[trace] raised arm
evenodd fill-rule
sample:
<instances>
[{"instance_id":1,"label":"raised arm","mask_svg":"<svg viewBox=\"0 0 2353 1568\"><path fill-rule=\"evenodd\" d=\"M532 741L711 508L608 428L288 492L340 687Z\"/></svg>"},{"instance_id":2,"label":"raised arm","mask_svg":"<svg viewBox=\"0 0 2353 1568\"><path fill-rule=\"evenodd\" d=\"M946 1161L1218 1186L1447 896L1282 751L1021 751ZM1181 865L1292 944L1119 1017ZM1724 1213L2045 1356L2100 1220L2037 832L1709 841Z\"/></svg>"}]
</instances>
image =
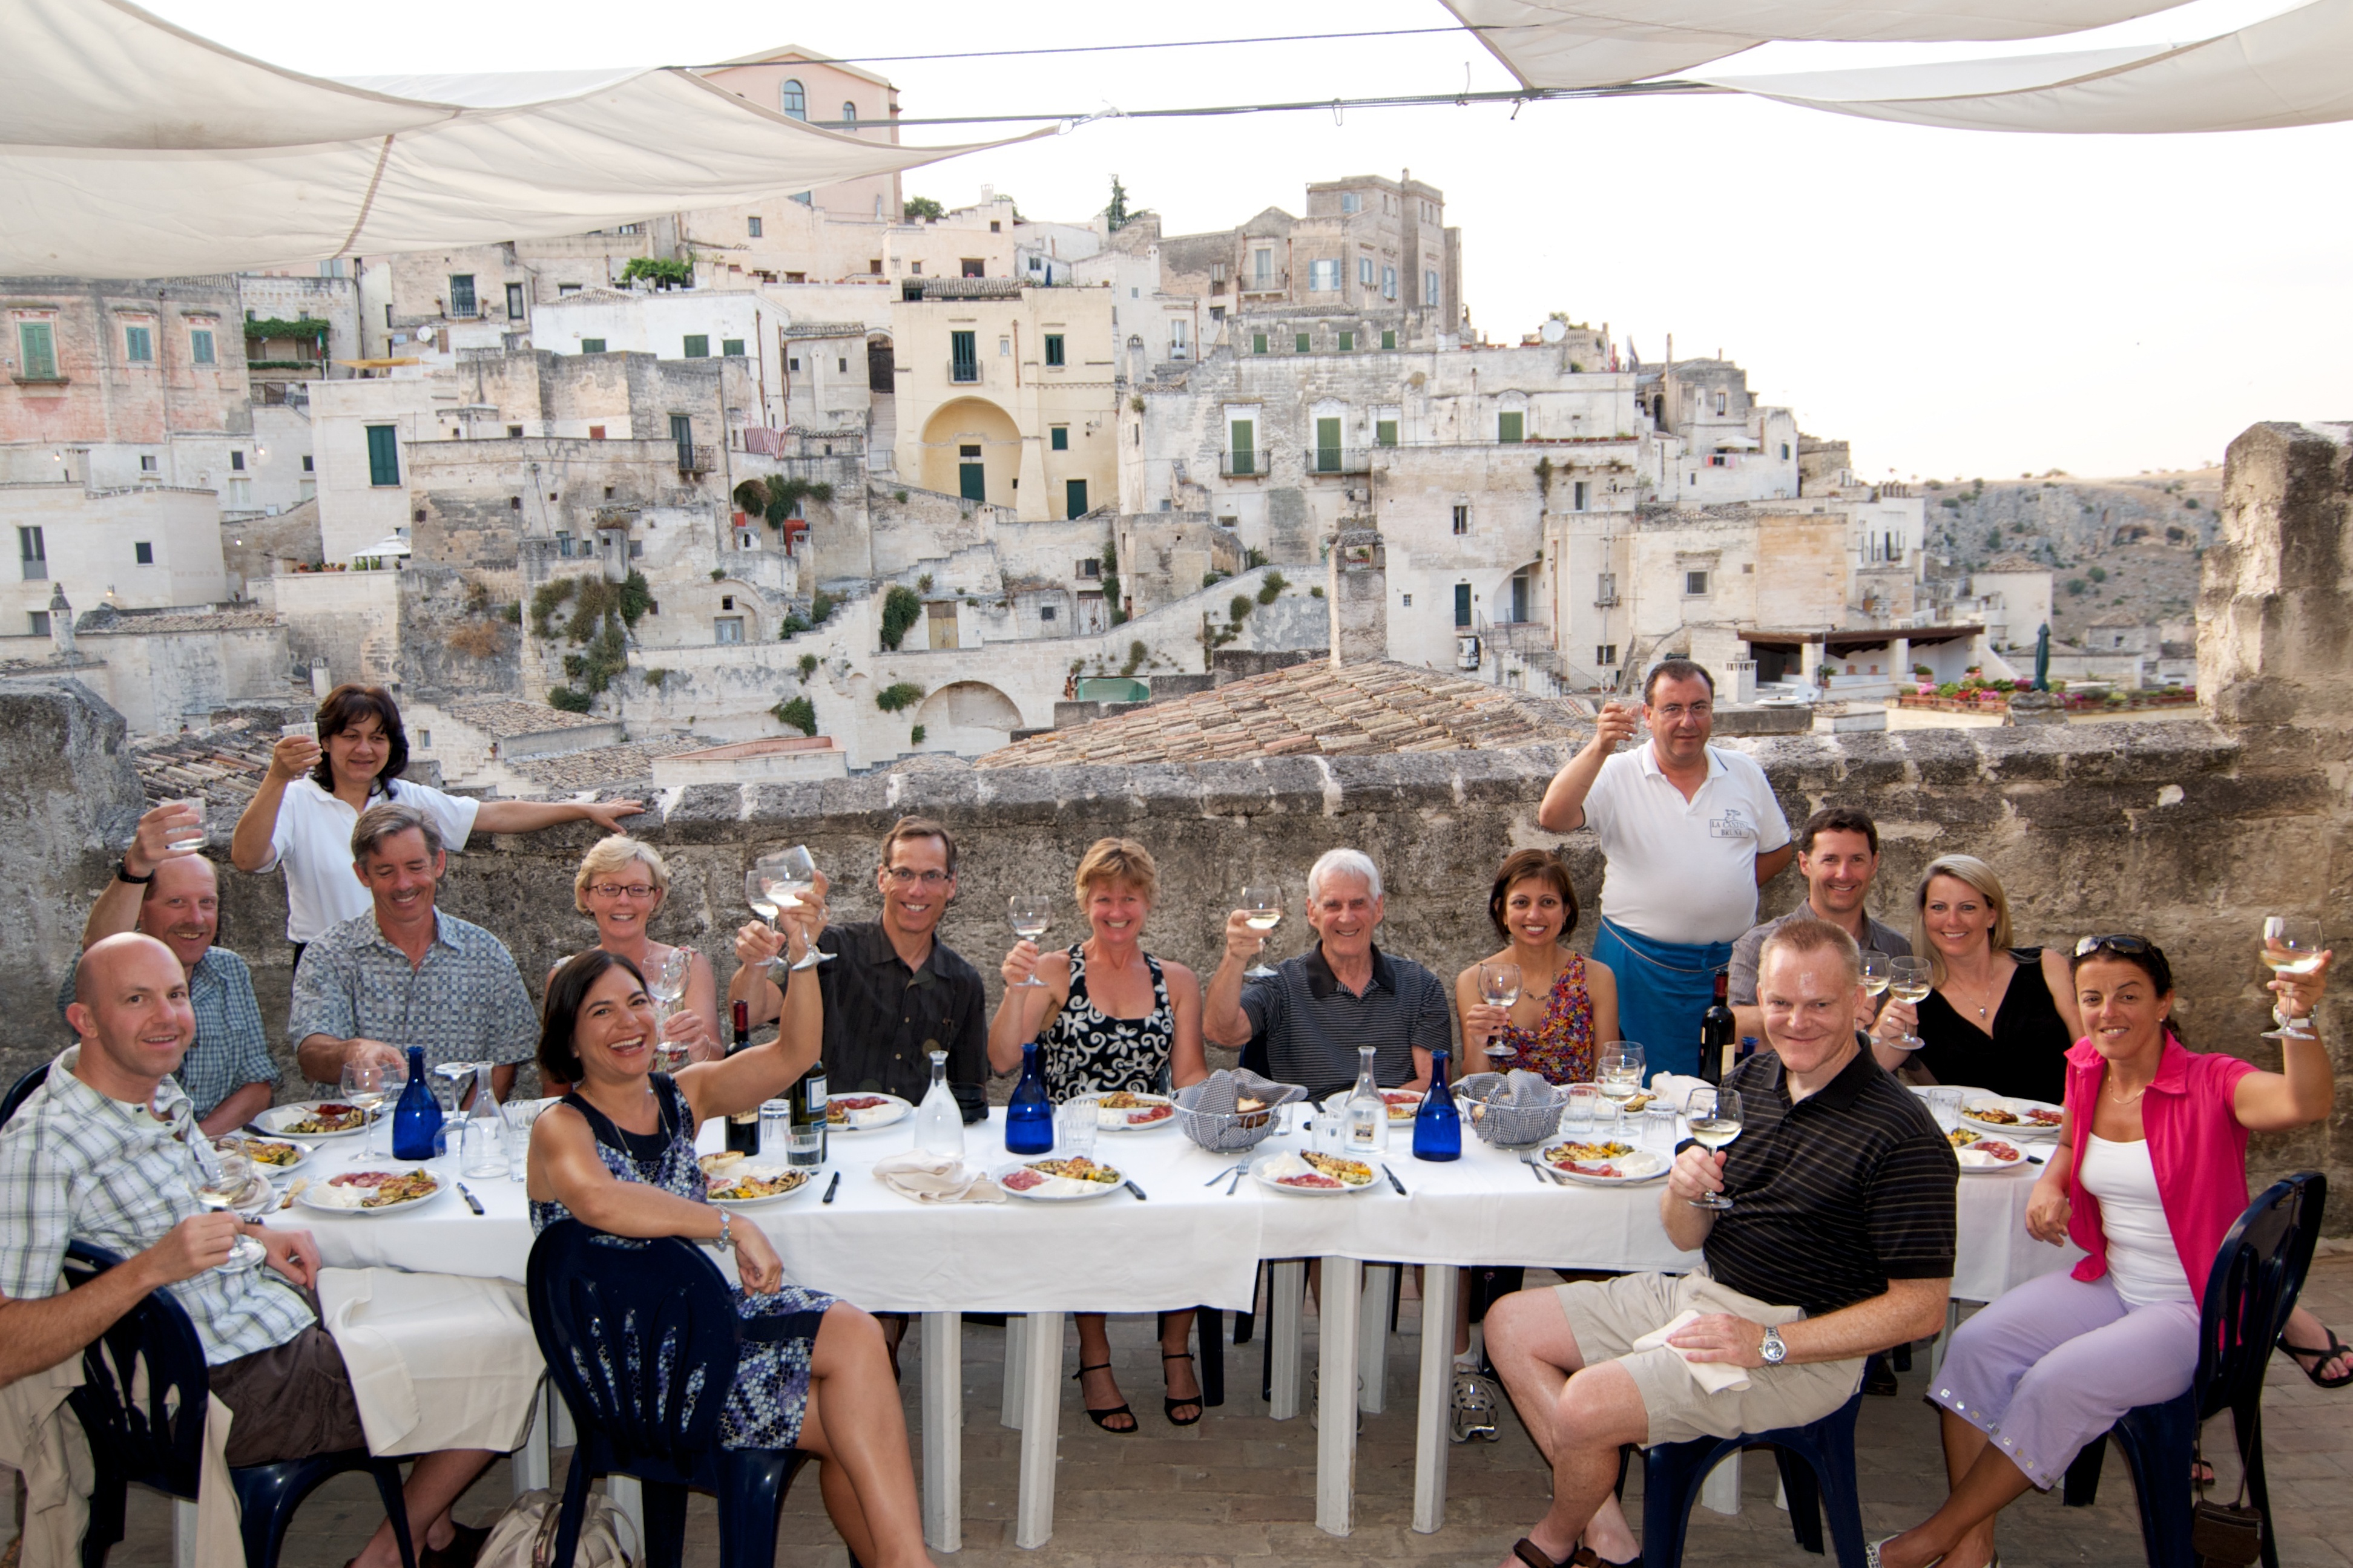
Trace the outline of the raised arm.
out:
<instances>
[{"instance_id":1,"label":"raised arm","mask_svg":"<svg viewBox=\"0 0 2353 1568\"><path fill-rule=\"evenodd\" d=\"M608 834L619 832L621 819L643 813L645 806L634 801L613 801L594 803L496 801L482 803L474 819L475 830L489 833L528 833L575 821L592 821Z\"/></svg>"},{"instance_id":2,"label":"raised arm","mask_svg":"<svg viewBox=\"0 0 2353 1568\"><path fill-rule=\"evenodd\" d=\"M1211 976L1204 996L1202 1028L1206 1041L1227 1048L1246 1047L1255 1030L1240 1003L1244 969L1264 945L1264 935L1250 928L1246 911L1230 910L1224 928L1225 947L1218 967Z\"/></svg>"},{"instance_id":3,"label":"raised arm","mask_svg":"<svg viewBox=\"0 0 2353 1568\"><path fill-rule=\"evenodd\" d=\"M2283 1072L2250 1072L2240 1079L2234 1089L2233 1109L2238 1121L2252 1131L2283 1131L2316 1121L2330 1113L2334 1099L2333 1072L2325 1043L2316 1037L2311 1038L2287 1037L2282 1041ZM2289 1017L2313 1018L2325 990L2327 972L2333 958L2333 950L2322 953L2319 967L2307 975L2276 974L2269 988L2279 994L2281 1010Z\"/></svg>"},{"instance_id":4,"label":"raised arm","mask_svg":"<svg viewBox=\"0 0 2353 1568\"><path fill-rule=\"evenodd\" d=\"M153 808L140 816L133 840L121 856L123 867L132 877L152 877L162 861L197 853L197 849L174 850L167 846L171 831L202 823L202 813L174 803ZM147 889L144 884L125 882L118 877L110 879L87 919L80 946L85 950L106 937L134 930Z\"/></svg>"},{"instance_id":5,"label":"raised arm","mask_svg":"<svg viewBox=\"0 0 2353 1568\"><path fill-rule=\"evenodd\" d=\"M1595 732L1587 744L1563 767L1547 786L1537 813L1538 826L1546 831L1558 833L1571 832L1586 824L1586 800L1603 765L1620 742L1630 739L1635 732L1638 714L1631 709L1611 701L1605 703L1597 717Z\"/></svg>"},{"instance_id":6,"label":"raised arm","mask_svg":"<svg viewBox=\"0 0 2353 1568\"><path fill-rule=\"evenodd\" d=\"M691 1065L678 1072L677 1080L699 1120L743 1113L782 1095L815 1064L822 1049L823 1015L818 970L812 968L789 973L778 1031L775 1039L718 1059ZM795 956L807 949L795 941Z\"/></svg>"},{"instance_id":7,"label":"raised arm","mask_svg":"<svg viewBox=\"0 0 2353 1568\"><path fill-rule=\"evenodd\" d=\"M740 928L734 940L738 966L732 977L725 995L730 1010L737 1000L746 1004L748 1023L754 1027L778 1017L783 994L768 974L768 965L785 953L786 935L755 920Z\"/></svg>"},{"instance_id":8,"label":"raised arm","mask_svg":"<svg viewBox=\"0 0 2353 1568\"><path fill-rule=\"evenodd\" d=\"M1024 938L1009 951L999 971L1006 983L998 1007L988 1026L986 1047L990 1069L998 1075L1011 1072L1021 1067L1022 1046L1037 1038L1045 1020L1058 1013L1069 997L1070 968L1067 953L1041 954L1034 942ZM1024 984L1034 977L1040 984Z\"/></svg>"},{"instance_id":9,"label":"raised arm","mask_svg":"<svg viewBox=\"0 0 2353 1568\"><path fill-rule=\"evenodd\" d=\"M259 787L242 813L233 833L230 849L231 863L239 870L257 873L271 865L274 854L273 839L286 788L315 766L321 752L316 741L303 736L282 737L272 749L271 760Z\"/></svg>"}]
</instances>

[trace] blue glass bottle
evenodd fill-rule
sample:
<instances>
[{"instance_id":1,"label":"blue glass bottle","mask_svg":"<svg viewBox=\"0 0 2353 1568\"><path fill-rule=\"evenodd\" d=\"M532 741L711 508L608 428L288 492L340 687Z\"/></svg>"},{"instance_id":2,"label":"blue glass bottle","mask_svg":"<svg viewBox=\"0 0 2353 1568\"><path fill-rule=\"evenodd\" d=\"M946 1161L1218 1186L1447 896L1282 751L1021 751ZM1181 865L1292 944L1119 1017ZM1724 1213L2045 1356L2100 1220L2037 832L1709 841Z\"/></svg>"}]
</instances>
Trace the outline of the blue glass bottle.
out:
<instances>
[{"instance_id":1,"label":"blue glass bottle","mask_svg":"<svg viewBox=\"0 0 2353 1568\"><path fill-rule=\"evenodd\" d=\"M1026 1156L1049 1154L1054 1143L1054 1113L1045 1089L1035 1041L1024 1044L1021 1076L1007 1105L1005 1143L1008 1152Z\"/></svg>"},{"instance_id":2,"label":"blue glass bottle","mask_svg":"<svg viewBox=\"0 0 2353 1568\"><path fill-rule=\"evenodd\" d=\"M422 1047L408 1047L408 1079L393 1114L392 1152L396 1160L413 1162L428 1161L438 1153L437 1139L445 1119L427 1081L427 1068Z\"/></svg>"},{"instance_id":3,"label":"blue glass bottle","mask_svg":"<svg viewBox=\"0 0 2353 1568\"><path fill-rule=\"evenodd\" d=\"M1433 1052L1431 1082L1416 1113L1411 1152L1417 1160L1447 1163L1460 1159L1461 1147L1461 1118L1447 1079L1450 1053L1442 1048Z\"/></svg>"}]
</instances>

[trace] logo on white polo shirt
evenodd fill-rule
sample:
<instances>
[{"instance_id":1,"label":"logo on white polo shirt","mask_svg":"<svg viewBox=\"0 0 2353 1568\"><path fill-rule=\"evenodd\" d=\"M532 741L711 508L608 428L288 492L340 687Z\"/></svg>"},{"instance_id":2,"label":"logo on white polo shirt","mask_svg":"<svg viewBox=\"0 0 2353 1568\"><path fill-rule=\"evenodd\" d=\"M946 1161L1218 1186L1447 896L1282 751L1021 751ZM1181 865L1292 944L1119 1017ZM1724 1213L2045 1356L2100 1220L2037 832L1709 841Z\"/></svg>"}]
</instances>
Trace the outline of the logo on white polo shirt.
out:
<instances>
[{"instance_id":1,"label":"logo on white polo shirt","mask_svg":"<svg viewBox=\"0 0 2353 1568\"><path fill-rule=\"evenodd\" d=\"M1726 806L1720 816L1710 820L1708 826L1711 837L1722 839L1755 838L1757 835L1756 827L1748 819L1743 808L1736 806Z\"/></svg>"}]
</instances>

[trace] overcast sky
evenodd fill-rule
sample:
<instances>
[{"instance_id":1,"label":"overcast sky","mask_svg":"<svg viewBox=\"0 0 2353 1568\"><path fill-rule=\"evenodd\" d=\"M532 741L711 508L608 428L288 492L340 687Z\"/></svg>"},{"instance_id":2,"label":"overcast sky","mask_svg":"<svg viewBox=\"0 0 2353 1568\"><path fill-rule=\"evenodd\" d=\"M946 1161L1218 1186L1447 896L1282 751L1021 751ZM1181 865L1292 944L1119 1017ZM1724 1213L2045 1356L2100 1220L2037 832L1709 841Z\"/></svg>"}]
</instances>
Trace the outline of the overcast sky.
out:
<instances>
[{"instance_id":1,"label":"overcast sky","mask_svg":"<svg viewBox=\"0 0 2353 1568\"><path fill-rule=\"evenodd\" d=\"M1900 127L1727 96L1597 102L1271 114L1211 120L1093 122L1065 135L909 172L904 189L956 205L989 184L1018 197L1025 216L1082 219L1104 206L1113 173L1176 234L1232 226L1270 205L1302 211L1306 181L1406 170L1446 192L1448 222L1464 231L1465 290L1476 324L1493 341L1514 341L1555 309L1610 330L1646 357L1723 353L1741 363L1761 399L1791 406L1808 433L1847 437L1865 475L2002 478L2055 468L2087 476L2199 466L2257 419L2353 418L2346 261L2353 214L2341 194L2353 126L2187 137L2031 137ZM654 10L616 0L406 0L395 9L279 0L145 0L167 19L256 56L320 75L703 63L793 42L844 58L1451 25L1436 0L1365 0L1346 9L1208 0L1184 7L983 7L941 0L804 8L712 0ZM1467 33L1027 58L900 61L870 66L898 82L903 114L1060 112L1508 88L1513 79ZM2123 38L2197 37L2209 30L2179 17L2110 32ZM2275 10L2284 0L2204 0L2200 19ZM975 140L966 127L910 128L907 142ZM1771 64L1818 64L1822 56L1783 47Z\"/></svg>"}]
</instances>

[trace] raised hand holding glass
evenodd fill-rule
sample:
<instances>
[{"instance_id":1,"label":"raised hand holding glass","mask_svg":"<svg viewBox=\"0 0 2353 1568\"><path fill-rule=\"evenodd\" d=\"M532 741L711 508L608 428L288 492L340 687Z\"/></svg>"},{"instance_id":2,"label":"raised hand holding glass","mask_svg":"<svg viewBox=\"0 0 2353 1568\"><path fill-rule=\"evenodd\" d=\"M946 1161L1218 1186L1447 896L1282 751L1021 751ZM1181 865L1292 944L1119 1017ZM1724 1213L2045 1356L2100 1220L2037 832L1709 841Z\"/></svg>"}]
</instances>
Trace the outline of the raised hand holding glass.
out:
<instances>
[{"instance_id":1,"label":"raised hand holding glass","mask_svg":"<svg viewBox=\"0 0 2353 1568\"><path fill-rule=\"evenodd\" d=\"M1741 1098L1736 1090L1722 1088L1695 1089L1686 1102L1689 1132L1693 1140L1712 1152L1718 1152L1739 1137L1742 1125ZM1721 1211L1734 1207L1733 1200L1718 1191L1690 1201L1692 1206Z\"/></svg>"},{"instance_id":2,"label":"raised hand holding glass","mask_svg":"<svg viewBox=\"0 0 2353 1568\"><path fill-rule=\"evenodd\" d=\"M2262 961L2274 974L2302 975L2313 973L2319 967L2323 947L2320 921L2308 918L2273 915L2264 920ZM2291 1017L2286 1009L2286 998L2282 994L2275 1003L2273 1010L2276 1029L2264 1032L2262 1037L2279 1040L2316 1038L2306 1017Z\"/></svg>"},{"instance_id":3,"label":"raised hand holding glass","mask_svg":"<svg viewBox=\"0 0 2353 1568\"><path fill-rule=\"evenodd\" d=\"M1522 974L1518 964L1511 963L1482 963L1479 974L1482 996L1490 1005L1508 1011L1518 999L1522 984ZM1484 1054L1498 1060L1510 1058L1517 1049L1498 1034L1490 1037L1484 1047Z\"/></svg>"},{"instance_id":4,"label":"raised hand holding glass","mask_svg":"<svg viewBox=\"0 0 2353 1568\"><path fill-rule=\"evenodd\" d=\"M1024 895L1013 895L1008 901L1008 918L1018 939L1034 942L1050 929L1051 919L1051 905L1049 900ZM1042 987L1045 983L1038 979L1033 973L1029 978L1017 984L1025 987Z\"/></svg>"},{"instance_id":5,"label":"raised hand holding glass","mask_svg":"<svg viewBox=\"0 0 2353 1568\"><path fill-rule=\"evenodd\" d=\"M1240 907L1245 911L1247 926L1262 934L1271 931L1281 921L1282 914L1282 892L1279 887L1271 884L1247 886L1241 891ZM1260 960L1243 973L1246 978L1261 979L1273 977L1277 972L1264 962L1262 943Z\"/></svg>"}]
</instances>

